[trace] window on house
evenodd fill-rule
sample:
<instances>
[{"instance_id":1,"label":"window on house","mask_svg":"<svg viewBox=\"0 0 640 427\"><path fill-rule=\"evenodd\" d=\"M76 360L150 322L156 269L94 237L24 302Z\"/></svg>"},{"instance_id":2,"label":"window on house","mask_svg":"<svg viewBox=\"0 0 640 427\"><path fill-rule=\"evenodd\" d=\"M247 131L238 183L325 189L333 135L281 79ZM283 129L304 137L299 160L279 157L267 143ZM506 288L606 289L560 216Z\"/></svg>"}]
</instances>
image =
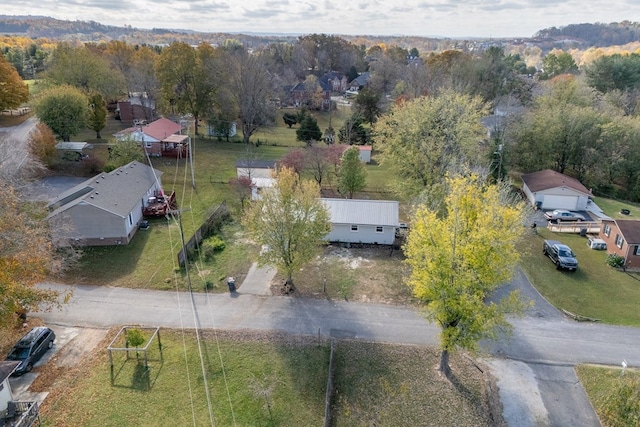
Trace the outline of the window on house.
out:
<instances>
[{"instance_id":1,"label":"window on house","mask_svg":"<svg viewBox=\"0 0 640 427\"><path fill-rule=\"evenodd\" d=\"M611 228L609 225L605 225L604 228L604 234L608 237L610 236Z\"/></svg>"},{"instance_id":2,"label":"window on house","mask_svg":"<svg viewBox=\"0 0 640 427\"><path fill-rule=\"evenodd\" d=\"M351 225L351 231L353 232L357 232L358 230L358 225Z\"/></svg>"},{"instance_id":3,"label":"window on house","mask_svg":"<svg viewBox=\"0 0 640 427\"><path fill-rule=\"evenodd\" d=\"M130 225L131 225L133 224L132 219L132 215L130 214L129 213L128 217Z\"/></svg>"},{"instance_id":4,"label":"window on house","mask_svg":"<svg viewBox=\"0 0 640 427\"><path fill-rule=\"evenodd\" d=\"M640 245L636 245L635 247L634 254L635 255L640 256Z\"/></svg>"},{"instance_id":5,"label":"window on house","mask_svg":"<svg viewBox=\"0 0 640 427\"><path fill-rule=\"evenodd\" d=\"M148 148L152 148L152 143L150 142L145 142L145 147Z\"/></svg>"},{"instance_id":6,"label":"window on house","mask_svg":"<svg viewBox=\"0 0 640 427\"><path fill-rule=\"evenodd\" d=\"M379 233L383 233L383 226L376 226L376 232Z\"/></svg>"},{"instance_id":7,"label":"window on house","mask_svg":"<svg viewBox=\"0 0 640 427\"><path fill-rule=\"evenodd\" d=\"M621 249L624 243L624 239L618 234L616 234L615 244Z\"/></svg>"}]
</instances>

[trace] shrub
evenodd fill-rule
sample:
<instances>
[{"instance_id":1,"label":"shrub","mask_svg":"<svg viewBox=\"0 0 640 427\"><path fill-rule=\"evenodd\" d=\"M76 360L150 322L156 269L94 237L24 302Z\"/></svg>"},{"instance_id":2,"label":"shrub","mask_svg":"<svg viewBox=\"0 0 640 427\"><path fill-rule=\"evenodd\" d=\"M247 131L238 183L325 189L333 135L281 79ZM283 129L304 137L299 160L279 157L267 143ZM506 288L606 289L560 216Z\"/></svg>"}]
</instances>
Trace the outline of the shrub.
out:
<instances>
[{"instance_id":1,"label":"shrub","mask_svg":"<svg viewBox=\"0 0 640 427\"><path fill-rule=\"evenodd\" d=\"M141 345L145 343L146 339L142 331L136 328L127 329L126 334L126 340L129 345L136 348L140 347Z\"/></svg>"},{"instance_id":2,"label":"shrub","mask_svg":"<svg viewBox=\"0 0 640 427\"><path fill-rule=\"evenodd\" d=\"M621 256L617 254L608 254L606 258L606 263L610 266L616 268L620 268L624 267L624 257Z\"/></svg>"},{"instance_id":3,"label":"shrub","mask_svg":"<svg viewBox=\"0 0 640 427\"><path fill-rule=\"evenodd\" d=\"M82 163L83 175L94 175L102 172L105 168L104 161L96 157L83 158Z\"/></svg>"},{"instance_id":4,"label":"shrub","mask_svg":"<svg viewBox=\"0 0 640 427\"><path fill-rule=\"evenodd\" d=\"M226 243L219 236L215 235L206 239L202 244L201 249L201 253L205 259L209 259L217 252L224 250L226 246Z\"/></svg>"}]
</instances>

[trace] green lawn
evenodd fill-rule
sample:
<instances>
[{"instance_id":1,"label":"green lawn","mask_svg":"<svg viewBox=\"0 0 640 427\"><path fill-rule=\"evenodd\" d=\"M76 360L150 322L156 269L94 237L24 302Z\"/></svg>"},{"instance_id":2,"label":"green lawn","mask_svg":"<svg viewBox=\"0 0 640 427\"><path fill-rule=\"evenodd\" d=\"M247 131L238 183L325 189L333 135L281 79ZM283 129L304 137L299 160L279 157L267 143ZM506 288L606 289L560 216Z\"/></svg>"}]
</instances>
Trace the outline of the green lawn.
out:
<instances>
[{"instance_id":1,"label":"green lawn","mask_svg":"<svg viewBox=\"0 0 640 427\"><path fill-rule=\"evenodd\" d=\"M636 369L628 369L623 372L620 367L607 367L588 365L581 365L575 368L579 378L600 420L605 427L630 426L640 426L640 371Z\"/></svg>"},{"instance_id":2,"label":"green lawn","mask_svg":"<svg viewBox=\"0 0 640 427\"><path fill-rule=\"evenodd\" d=\"M296 337L280 338L274 335L216 333L204 330L201 342L204 368L202 368L197 344L193 332L162 331L161 335L163 357L161 362L156 342L151 345L149 372L137 363L134 355L127 361L123 354L114 354L115 379L112 384L109 359L104 349L100 349L93 359L65 378L66 386L61 389L53 387L42 410L44 426L123 426L210 425L210 420L203 371L205 375L215 424L219 426L281 425L286 426L321 425L324 413L324 400L328 366L328 342Z\"/></svg>"},{"instance_id":3,"label":"green lawn","mask_svg":"<svg viewBox=\"0 0 640 427\"><path fill-rule=\"evenodd\" d=\"M598 197L594 197L594 201L603 211L607 215L615 219L640 219L640 206L636 203L627 202ZM630 211L630 215L624 215L620 213L620 209L627 209Z\"/></svg>"},{"instance_id":4,"label":"green lawn","mask_svg":"<svg viewBox=\"0 0 640 427\"><path fill-rule=\"evenodd\" d=\"M137 363L133 353L128 362L122 354L114 355L114 379L112 383L109 359L104 348L97 349L92 357L75 368L59 368L41 375L52 380L52 384L40 384L51 392L41 409L44 426L121 426L210 425L205 383L208 387L215 426L317 426L323 424L330 346L328 340L315 337L294 337L277 333L205 331L201 337L205 382L197 345L193 333L162 329L163 358L161 362L156 344L152 342L148 372ZM438 359L438 352L430 347L402 346L345 341L337 341L335 347L335 394L332 416L334 426L404 425L423 426L433 425L448 426L463 425L490 426L485 381L489 380L462 354L452 354L451 364L457 379L453 384L439 378L434 368Z\"/></svg>"},{"instance_id":5,"label":"green lawn","mask_svg":"<svg viewBox=\"0 0 640 427\"><path fill-rule=\"evenodd\" d=\"M523 241L520 251L523 255L522 267L536 288L555 306L579 315L602 320L607 323L626 325L640 326L640 274L622 272L605 265L606 252L592 250L587 247L587 239L576 234L564 233L553 233L546 229L539 227L537 235L530 235ZM550 259L542 254L543 239L558 240L570 246L575 253L579 262L579 267L576 272L558 271Z\"/></svg>"}]
</instances>

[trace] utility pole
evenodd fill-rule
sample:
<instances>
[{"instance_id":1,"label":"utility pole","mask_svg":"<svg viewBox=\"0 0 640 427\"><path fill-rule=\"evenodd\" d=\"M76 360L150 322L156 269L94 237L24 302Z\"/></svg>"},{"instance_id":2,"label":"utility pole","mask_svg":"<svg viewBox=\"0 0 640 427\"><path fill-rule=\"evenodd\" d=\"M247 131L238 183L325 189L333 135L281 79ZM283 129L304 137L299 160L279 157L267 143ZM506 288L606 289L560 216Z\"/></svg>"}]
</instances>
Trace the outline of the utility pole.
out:
<instances>
[{"instance_id":1,"label":"utility pole","mask_svg":"<svg viewBox=\"0 0 640 427\"><path fill-rule=\"evenodd\" d=\"M187 138L188 144L188 149L189 161L191 172L192 188L196 188L194 175L193 160L193 146L190 131L190 120L184 119L180 121L181 126L186 126L188 139Z\"/></svg>"},{"instance_id":2,"label":"utility pole","mask_svg":"<svg viewBox=\"0 0 640 427\"><path fill-rule=\"evenodd\" d=\"M502 173L503 150L503 144L499 144L498 147L498 151L497 151L493 153L498 155L498 181L502 181L503 178Z\"/></svg>"}]
</instances>

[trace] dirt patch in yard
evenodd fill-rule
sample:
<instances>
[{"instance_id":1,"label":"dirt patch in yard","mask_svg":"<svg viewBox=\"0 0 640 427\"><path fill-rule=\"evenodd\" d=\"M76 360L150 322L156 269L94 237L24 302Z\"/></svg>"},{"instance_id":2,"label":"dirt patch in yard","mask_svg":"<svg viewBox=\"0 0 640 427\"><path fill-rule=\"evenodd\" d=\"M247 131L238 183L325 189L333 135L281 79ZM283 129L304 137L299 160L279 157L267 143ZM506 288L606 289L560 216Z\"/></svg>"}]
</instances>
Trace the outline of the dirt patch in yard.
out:
<instances>
[{"instance_id":1,"label":"dirt patch in yard","mask_svg":"<svg viewBox=\"0 0 640 427\"><path fill-rule=\"evenodd\" d=\"M393 249L389 246L373 245L352 245L348 247L341 245L327 245L321 254L293 277L296 288L295 295L306 297L327 298L366 302L394 304L407 304L412 302L411 292L404 282L408 270L407 266L403 263L404 257L400 250ZM284 279L281 275L277 275L272 284L272 290L274 294L278 294Z\"/></svg>"}]
</instances>

